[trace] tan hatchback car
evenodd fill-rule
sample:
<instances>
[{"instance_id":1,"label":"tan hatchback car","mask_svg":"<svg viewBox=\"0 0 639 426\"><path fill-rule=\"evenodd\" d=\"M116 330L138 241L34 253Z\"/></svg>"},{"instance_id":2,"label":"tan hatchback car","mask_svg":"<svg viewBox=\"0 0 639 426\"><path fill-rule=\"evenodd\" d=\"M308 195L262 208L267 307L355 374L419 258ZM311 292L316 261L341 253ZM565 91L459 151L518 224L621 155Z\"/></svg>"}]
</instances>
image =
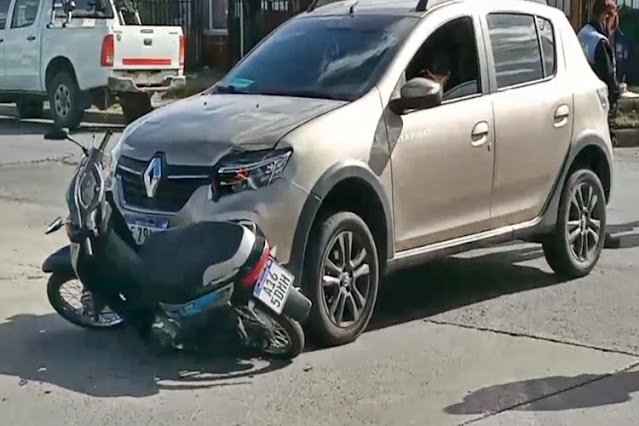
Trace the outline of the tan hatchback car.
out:
<instances>
[{"instance_id":1,"label":"tan hatchback car","mask_svg":"<svg viewBox=\"0 0 639 426\"><path fill-rule=\"evenodd\" d=\"M380 278L388 270L481 246L518 239L540 242L550 266L564 277L578 277L590 273L602 251L612 177L613 157L607 118L607 90L590 69L570 23L560 10L528 0L420 0L362 0L330 2L293 18L262 41L215 86L201 94L159 109L128 126L114 152L114 195L139 243L151 232L200 220L237 220L254 227L278 247L278 257L295 274L297 283L315 304L307 327L322 345L342 344L355 339L365 330L374 310Z\"/></svg>"}]
</instances>

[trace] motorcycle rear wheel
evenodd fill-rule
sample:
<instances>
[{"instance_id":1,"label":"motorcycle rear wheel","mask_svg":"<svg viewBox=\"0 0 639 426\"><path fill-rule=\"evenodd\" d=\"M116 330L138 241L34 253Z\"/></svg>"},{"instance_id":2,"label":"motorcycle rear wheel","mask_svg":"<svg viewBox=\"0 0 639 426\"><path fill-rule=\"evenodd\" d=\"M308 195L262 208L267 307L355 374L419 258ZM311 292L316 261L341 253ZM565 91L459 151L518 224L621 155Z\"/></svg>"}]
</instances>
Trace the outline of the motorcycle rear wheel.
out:
<instances>
[{"instance_id":1,"label":"motorcycle rear wheel","mask_svg":"<svg viewBox=\"0 0 639 426\"><path fill-rule=\"evenodd\" d=\"M97 321L93 318L84 314L65 300L60 291L64 285L73 281L78 281L84 291L84 286L75 275L72 271L68 272L54 272L49 278L47 285L47 293L50 304L58 314L66 320L73 324L83 328L95 330L109 330L121 327L124 323L123 319L113 312L110 313L115 317L107 322L100 321L105 317L104 308L100 314Z\"/></svg>"},{"instance_id":2,"label":"motorcycle rear wheel","mask_svg":"<svg viewBox=\"0 0 639 426\"><path fill-rule=\"evenodd\" d=\"M256 315L258 315L262 321L266 322L269 326L270 335L267 347L263 351L264 354L271 358L291 360L295 358L303 352L305 344L305 337L303 329L299 323L283 315L276 315L265 308L257 305L253 308Z\"/></svg>"}]
</instances>

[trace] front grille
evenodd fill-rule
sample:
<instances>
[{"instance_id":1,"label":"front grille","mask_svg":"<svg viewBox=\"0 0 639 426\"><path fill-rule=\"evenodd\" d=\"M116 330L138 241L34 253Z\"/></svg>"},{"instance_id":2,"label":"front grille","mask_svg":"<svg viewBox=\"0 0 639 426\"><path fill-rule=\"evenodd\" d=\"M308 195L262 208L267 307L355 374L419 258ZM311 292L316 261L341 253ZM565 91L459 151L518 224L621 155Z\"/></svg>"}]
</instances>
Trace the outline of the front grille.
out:
<instances>
[{"instance_id":1,"label":"front grille","mask_svg":"<svg viewBox=\"0 0 639 426\"><path fill-rule=\"evenodd\" d=\"M211 172L211 167L182 166L163 164L163 173L153 198L147 198L143 177L143 173L149 163L148 161L141 161L121 156L116 169L116 175L120 182L123 201L127 206L148 210L174 213L179 211L184 206L196 189L204 185L208 185L210 181L209 176Z\"/></svg>"}]
</instances>

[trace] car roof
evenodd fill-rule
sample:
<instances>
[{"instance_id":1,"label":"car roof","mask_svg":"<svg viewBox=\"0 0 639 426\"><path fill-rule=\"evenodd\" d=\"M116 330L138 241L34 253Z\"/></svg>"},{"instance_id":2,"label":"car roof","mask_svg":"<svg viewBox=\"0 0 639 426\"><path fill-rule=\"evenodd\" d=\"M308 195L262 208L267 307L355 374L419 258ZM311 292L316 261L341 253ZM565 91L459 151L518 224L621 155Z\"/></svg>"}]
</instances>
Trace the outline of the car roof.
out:
<instances>
[{"instance_id":1,"label":"car roof","mask_svg":"<svg viewBox=\"0 0 639 426\"><path fill-rule=\"evenodd\" d=\"M308 11L314 15L343 15L348 14L354 5L355 13L397 15L421 17L436 8L442 7L453 4L484 2L489 0L314 0L309 7ZM528 6L532 3L547 5L547 0L492 0L491 4L509 5L519 8Z\"/></svg>"}]
</instances>

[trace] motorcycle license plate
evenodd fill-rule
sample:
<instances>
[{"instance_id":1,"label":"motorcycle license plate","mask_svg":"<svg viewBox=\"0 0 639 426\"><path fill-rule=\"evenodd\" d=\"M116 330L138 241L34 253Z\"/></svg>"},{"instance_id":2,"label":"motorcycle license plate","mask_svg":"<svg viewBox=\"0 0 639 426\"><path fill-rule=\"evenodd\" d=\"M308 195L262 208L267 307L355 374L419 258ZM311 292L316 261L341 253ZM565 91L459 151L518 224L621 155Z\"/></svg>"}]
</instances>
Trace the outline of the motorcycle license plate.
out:
<instances>
[{"instance_id":1,"label":"motorcycle license plate","mask_svg":"<svg viewBox=\"0 0 639 426\"><path fill-rule=\"evenodd\" d=\"M253 295L270 309L279 315L282 311L290 290L294 280L294 275L278 264L275 259L271 257L259 278L253 291Z\"/></svg>"},{"instance_id":2,"label":"motorcycle license plate","mask_svg":"<svg viewBox=\"0 0 639 426\"><path fill-rule=\"evenodd\" d=\"M135 242L139 245L143 244L148 236L155 232L164 231L168 229L168 220L144 217L126 217L127 224Z\"/></svg>"}]
</instances>

